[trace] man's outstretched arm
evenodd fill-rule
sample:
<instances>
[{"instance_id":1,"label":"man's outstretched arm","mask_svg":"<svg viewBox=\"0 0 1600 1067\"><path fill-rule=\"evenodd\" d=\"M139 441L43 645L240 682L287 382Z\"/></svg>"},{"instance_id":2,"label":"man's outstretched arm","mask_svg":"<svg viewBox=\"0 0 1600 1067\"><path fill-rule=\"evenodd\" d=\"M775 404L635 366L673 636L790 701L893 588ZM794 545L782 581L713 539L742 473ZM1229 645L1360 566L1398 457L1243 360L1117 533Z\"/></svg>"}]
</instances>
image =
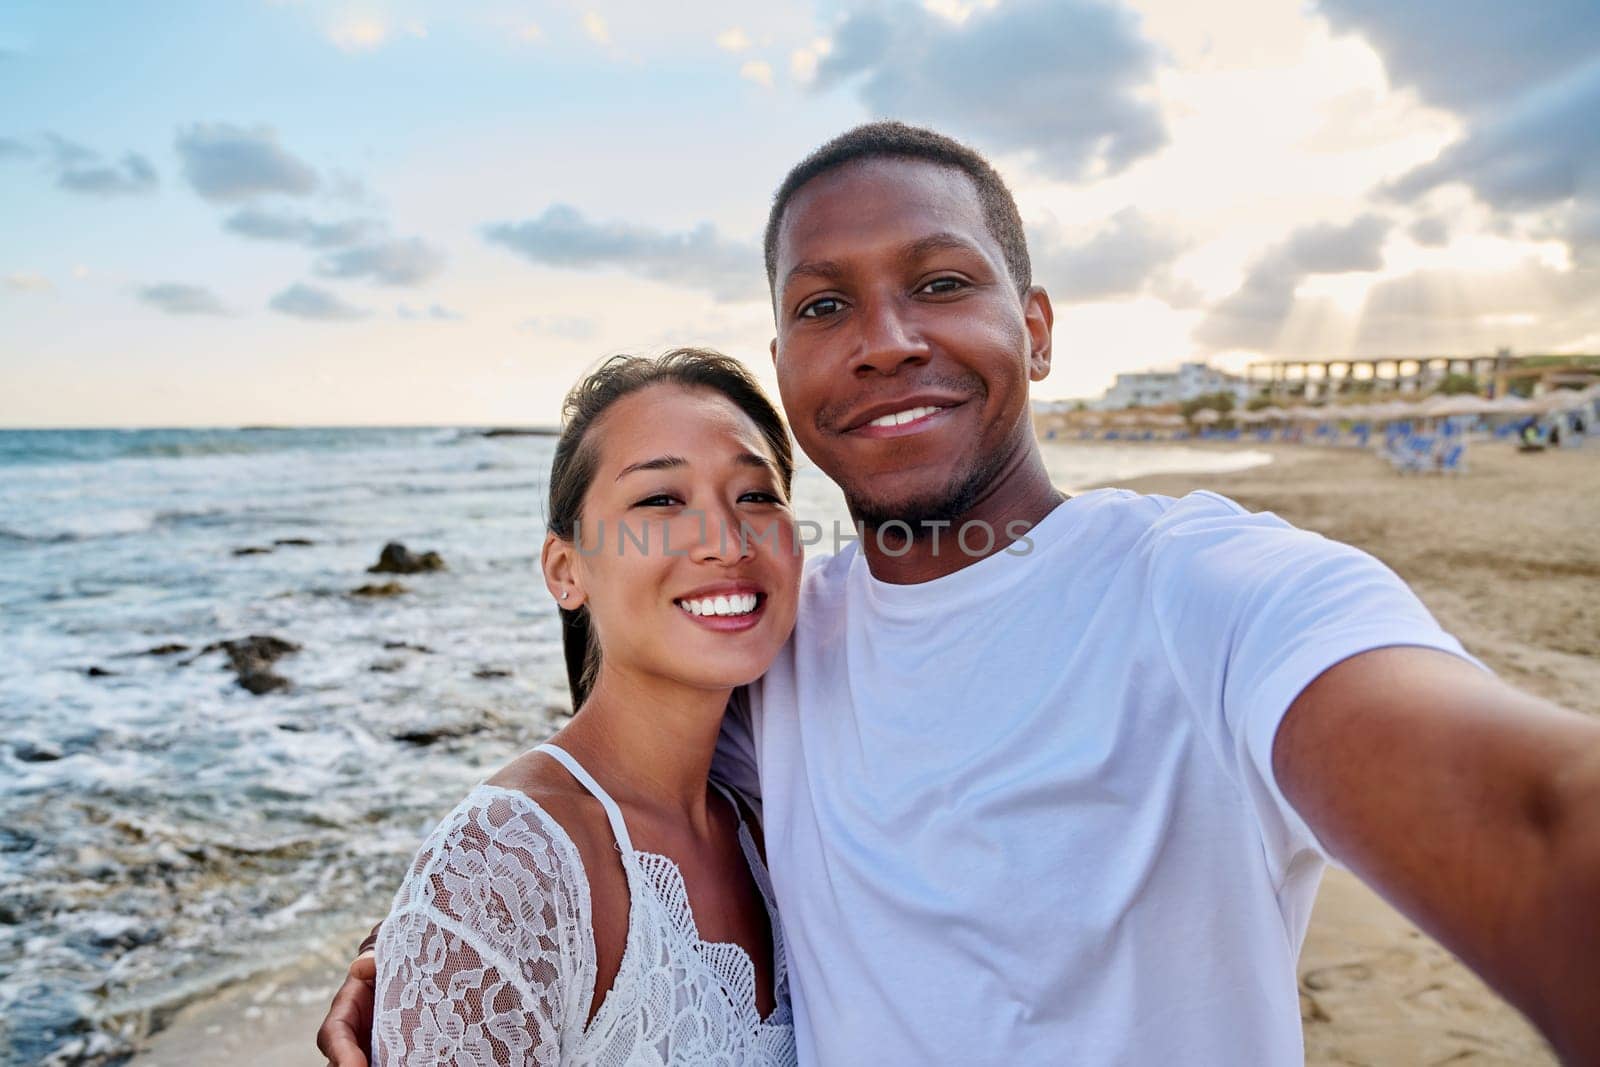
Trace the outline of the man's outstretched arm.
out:
<instances>
[{"instance_id":1,"label":"man's outstretched arm","mask_svg":"<svg viewBox=\"0 0 1600 1067\"><path fill-rule=\"evenodd\" d=\"M1300 694L1283 719L1273 746L1273 771L1283 793L1331 854L1462 959L1537 1025L1567 1062L1600 1064L1600 723L1517 691L1455 656L1424 648L1386 648L1355 655L1326 671Z\"/></svg>"}]
</instances>

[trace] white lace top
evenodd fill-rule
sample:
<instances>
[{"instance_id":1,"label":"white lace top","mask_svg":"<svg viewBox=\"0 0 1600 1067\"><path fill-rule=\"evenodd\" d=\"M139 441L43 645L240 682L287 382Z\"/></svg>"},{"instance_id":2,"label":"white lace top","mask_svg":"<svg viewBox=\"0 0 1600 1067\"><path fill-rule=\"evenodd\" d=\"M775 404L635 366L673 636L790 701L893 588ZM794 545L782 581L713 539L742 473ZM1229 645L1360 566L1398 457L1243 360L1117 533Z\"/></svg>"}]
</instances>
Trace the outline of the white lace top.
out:
<instances>
[{"instance_id":1,"label":"white lace top","mask_svg":"<svg viewBox=\"0 0 1600 1067\"><path fill-rule=\"evenodd\" d=\"M774 941L776 1008L765 1021L756 1009L754 964L740 945L700 940L679 868L666 856L634 851L618 806L568 753L550 744L539 750L559 760L606 810L626 874L630 905L626 942L618 973L591 1023L584 1025L594 996L596 964L588 882L576 847L558 823L525 793L487 785L477 786L424 841L384 923L376 947L377 977L372 1049L374 1067L427 1064L515 1067L526 1065L791 1065L796 1063L782 935L768 876L738 804L740 843L767 907Z\"/></svg>"}]
</instances>

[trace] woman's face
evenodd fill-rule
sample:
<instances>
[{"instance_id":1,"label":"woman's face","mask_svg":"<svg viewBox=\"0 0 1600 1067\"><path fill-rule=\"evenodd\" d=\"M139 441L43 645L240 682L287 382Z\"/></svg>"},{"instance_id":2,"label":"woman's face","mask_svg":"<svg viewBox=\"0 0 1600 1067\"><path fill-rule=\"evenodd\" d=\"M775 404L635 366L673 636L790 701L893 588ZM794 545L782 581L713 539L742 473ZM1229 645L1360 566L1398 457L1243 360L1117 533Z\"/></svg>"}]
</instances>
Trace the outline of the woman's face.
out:
<instances>
[{"instance_id":1,"label":"woman's face","mask_svg":"<svg viewBox=\"0 0 1600 1067\"><path fill-rule=\"evenodd\" d=\"M792 513L778 472L756 423L720 393L661 382L616 401L590 428L585 446L595 449L597 460L573 543L546 540L546 575L555 593L571 590L563 608L586 604L602 650L603 671L619 670L648 679L667 679L694 687L724 688L747 683L763 674L793 629L802 561Z\"/></svg>"}]
</instances>

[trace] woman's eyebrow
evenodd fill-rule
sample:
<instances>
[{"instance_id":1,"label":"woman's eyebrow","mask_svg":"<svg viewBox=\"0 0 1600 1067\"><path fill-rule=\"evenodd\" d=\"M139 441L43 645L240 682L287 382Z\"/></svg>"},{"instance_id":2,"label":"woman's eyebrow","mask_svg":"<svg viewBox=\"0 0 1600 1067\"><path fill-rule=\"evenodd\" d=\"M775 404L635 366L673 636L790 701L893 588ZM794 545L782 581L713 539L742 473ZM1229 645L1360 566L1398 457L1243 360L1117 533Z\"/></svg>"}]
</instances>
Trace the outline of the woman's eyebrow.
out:
<instances>
[{"instance_id":1,"label":"woman's eyebrow","mask_svg":"<svg viewBox=\"0 0 1600 1067\"><path fill-rule=\"evenodd\" d=\"M620 480L628 474L643 471L654 471L672 469L687 466L687 460L681 457L673 456L661 456L642 461L625 466L619 473L616 480Z\"/></svg>"}]
</instances>

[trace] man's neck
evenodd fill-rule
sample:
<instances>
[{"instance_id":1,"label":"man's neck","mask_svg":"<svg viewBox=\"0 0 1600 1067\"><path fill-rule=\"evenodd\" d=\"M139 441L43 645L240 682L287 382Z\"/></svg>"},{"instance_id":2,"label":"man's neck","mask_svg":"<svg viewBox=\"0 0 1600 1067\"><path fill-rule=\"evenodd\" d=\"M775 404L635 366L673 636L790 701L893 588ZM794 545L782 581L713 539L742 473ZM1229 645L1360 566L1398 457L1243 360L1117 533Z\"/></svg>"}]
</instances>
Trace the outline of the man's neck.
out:
<instances>
[{"instance_id":1,"label":"man's neck","mask_svg":"<svg viewBox=\"0 0 1600 1067\"><path fill-rule=\"evenodd\" d=\"M1010 547L1067 497L1051 484L1037 445L1031 435L1012 454L971 507L948 523L921 532L908 542L897 538L897 528L864 528L861 544L873 578L892 584L919 584L951 574Z\"/></svg>"}]
</instances>

